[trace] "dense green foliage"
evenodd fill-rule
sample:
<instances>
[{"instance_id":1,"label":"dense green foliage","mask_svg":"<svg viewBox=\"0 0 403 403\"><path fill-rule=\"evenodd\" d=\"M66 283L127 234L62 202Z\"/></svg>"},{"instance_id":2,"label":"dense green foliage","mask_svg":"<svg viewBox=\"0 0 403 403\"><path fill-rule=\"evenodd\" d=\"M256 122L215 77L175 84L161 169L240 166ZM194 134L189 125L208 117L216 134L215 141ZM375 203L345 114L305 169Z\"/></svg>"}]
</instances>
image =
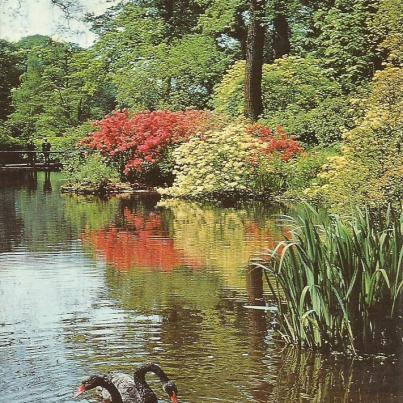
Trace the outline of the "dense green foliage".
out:
<instances>
[{"instance_id":1,"label":"dense green foliage","mask_svg":"<svg viewBox=\"0 0 403 403\"><path fill-rule=\"evenodd\" d=\"M315 27L319 30L318 45L314 53L323 60L324 65L332 71L334 76L342 85L345 91L351 91L360 83L369 79L380 65L380 59L376 51L376 41L370 26L376 11L377 1L357 0L358 1L339 0L329 9L323 9L315 14Z\"/></svg>"},{"instance_id":2,"label":"dense green foliage","mask_svg":"<svg viewBox=\"0 0 403 403\"><path fill-rule=\"evenodd\" d=\"M340 140L342 128L346 125L348 105L347 101L340 98L341 89L337 82L330 78L328 73L321 68L317 60L308 58L290 57L277 60L272 64L265 64L263 70L263 100L264 110L262 118L265 123L272 127L279 125L283 126L290 134L298 136L302 140L308 143L319 142L325 144ZM245 71L245 63L241 61L234 64L226 74L220 84L215 87L213 102L215 109L220 112L234 116L241 115L244 108L243 92Z\"/></svg>"},{"instance_id":3,"label":"dense green foliage","mask_svg":"<svg viewBox=\"0 0 403 403\"><path fill-rule=\"evenodd\" d=\"M0 123L0 140L1 150L14 150L19 149L23 146L23 142L18 138L11 136L8 131L6 127Z\"/></svg>"},{"instance_id":4,"label":"dense green foliage","mask_svg":"<svg viewBox=\"0 0 403 403\"><path fill-rule=\"evenodd\" d=\"M65 172L67 175L67 180L69 184L77 185L76 191L83 189L89 188L95 192L102 193L103 189L109 184L119 182L120 177L118 172L115 168L110 166L99 154L92 154L83 158L78 155L73 155L69 160L65 162Z\"/></svg>"},{"instance_id":5,"label":"dense green foliage","mask_svg":"<svg viewBox=\"0 0 403 403\"><path fill-rule=\"evenodd\" d=\"M220 51L217 43L212 37L196 33L190 28L197 23L196 17L201 10L200 6L196 1L193 5L186 3L180 17L179 8L168 19L162 6L151 2L145 5L130 4L119 10L113 18L107 18L98 29L100 36L99 40L89 52L90 56L86 60L87 68L86 79L93 88L98 85L100 78L110 81L115 88L117 104L121 107L129 107L136 110L167 108L176 110L191 106L196 107L205 107L213 86L220 78L229 62L229 55Z\"/></svg>"},{"instance_id":6,"label":"dense green foliage","mask_svg":"<svg viewBox=\"0 0 403 403\"><path fill-rule=\"evenodd\" d=\"M403 138L402 106L403 80L402 69L390 67L376 74L369 97L364 102L365 113L358 125L346 134L342 156L333 158L324 168L323 172L319 175L320 183L309 190L308 194L312 197L321 199L333 205L343 207L349 204L358 204L369 203L373 205L383 205L387 203L399 204L403 196L403 154L401 150Z\"/></svg>"},{"instance_id":7,"label":"dense green foliage","mask_svg":"<svg viewBox=\"0 0 403 403\"><path fill-rule=\"evenodd\" d=\"M68 150L72 152L77 151L82 148L81 143L84 139L91 135L96 129L91 121L86 121L79 126L72 128L68 131L68 135L62 136L48 136L48 140L52 145L52 151L61 151ZM39 140L36 141L37 145L38 150L42 141L38 139Z\"/></svg>"},{"instance_id":8,"label":"dense green foliage","mask_svg":"<svg viewBox=\"0 0 403 403\"><path fill-rule=\"evenodd\" d=\"M288 342L320 349L341 349L357 353L370 348L378 352L385 348L399 349L397 324L401 308L400 302L403 288L402 254L403 242L403 214L399 215L389 210L385 217L375 220L368 211L356 210L353 219L344 222L340 217L322 213L307 207L288 223L293 229L292 239L280 243L270 254L268 264L255 264L265 270L270 288L276 300L279 312L278 316L282 335ZM385 331L390 336L385 341ZM395 331L394 336L389 333ZM385 346L385 342L392 344Z\"/></svg>"},{"instance_id":9,"label":"dense green foliage","mask_svg":"<svg viewBox=\"0 0 403 403\"><path fill-rule=\"evenodd\" d=\"M322 172L322 167L327 163L329 159L338 156L340 153L339 147L316 147L299 155L287 164L283 164L278 167L277 177L283 179L283 189L287 198L294 199L303 199L307 188L314 187L318 182L317 175Z\"/></svg>"},{"instance_id":10,"label":"dense green foliage","mask_svg":"<svg viewBox=\"0 0 403 403\"><path fill-rule=\"evenodd\" d=\"M306 144L311 144L329 145L341 142L343 133L354 126L354 117L358 112L355 105L352 105L353 100L343 96L332 98L327 98L318 104L318 106L307 111L290 111L283 114L279 114L272 119L267 123L278 124L282 122L286 130L297 137Z\"/></svg>"},{"instance_id":11,"label":"dense green foliage","mask_svg":"<svg viewBox=\"0 0 403 403\"><path fill-rule=\"evenodd\" d=\"M48 40L46 44L29 49L26 62L26 71L21 77L21 85L13 92L12 99L14 110L8 122L14 133L25 138L36 134L43 136L60 136L68 129L76 126L88 119L102 116L105 112L94 96L90 97L82 88L83 81L77 74L80 70L80 66L76 64L75 56L81 52L77 47Z\"/></svg>"},{"instance_id":12,"label":"dense green foliage","mask_svg":"<svg viewBox=\"0 0 403 403\"><path fill-rule=\"evenodd\" d=\"M265 64L263 70L263 91L264 117L271 117L279 112L286 112L291 108L298 110L309 110L318 105L323 99L340 94L340 89L336 82L328 77L325 70L321 68L316 60L308 58L304 59L297 57L290 57L277 60L272 64ZM213 102L217 111L236 116L243 112L243 86L245 71L245 63L241 61L233 65L221 83L216 87Z\"/></svg>"}]
</instances>

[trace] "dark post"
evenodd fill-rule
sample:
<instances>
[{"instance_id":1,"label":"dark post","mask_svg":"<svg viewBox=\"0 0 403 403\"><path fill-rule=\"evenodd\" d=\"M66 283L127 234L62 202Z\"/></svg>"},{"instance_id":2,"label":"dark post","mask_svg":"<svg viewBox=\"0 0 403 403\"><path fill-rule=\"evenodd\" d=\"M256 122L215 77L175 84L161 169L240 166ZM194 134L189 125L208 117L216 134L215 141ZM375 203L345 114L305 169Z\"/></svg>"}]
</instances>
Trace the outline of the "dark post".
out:
<instances>
[{"instance_id":1,"label":"dark post","mask_svg":"<svg viewBox=\"0 0 403 403\"><path fill-rule=\"evenodd\" d=\"M51 179L49 170L46 170L45 173L45 179L43 185L43 193L48 193L52 191Z\"/></svg>"},{"instance_id":2,"label":"dark post","mask_svg":"<svg viewBox=\"0 0 403 403\"><path fill-rule=\"evenodd\" d=\"M249 304L259 306L265 306L263 283L263 272L260 268L253 266L248 267L246 271L246 285L248 296L248 300Z\"/></svg>"}]
</instances>

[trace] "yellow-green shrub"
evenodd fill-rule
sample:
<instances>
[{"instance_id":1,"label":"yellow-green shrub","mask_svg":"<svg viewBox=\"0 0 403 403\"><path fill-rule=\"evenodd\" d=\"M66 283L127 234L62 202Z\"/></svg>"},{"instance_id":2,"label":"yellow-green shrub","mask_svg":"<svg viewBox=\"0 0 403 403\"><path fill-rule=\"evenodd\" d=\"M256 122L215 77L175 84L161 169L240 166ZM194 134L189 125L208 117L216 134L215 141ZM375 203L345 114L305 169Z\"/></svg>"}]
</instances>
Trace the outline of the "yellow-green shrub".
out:
<instances>
[{"instance_id":1,"label":"yellow-green shrub","mask_svg":"<svg viewBox=\"0 0 403 403\"><path fill-rule=\"evenodd\" d=\"M379 50L382 54L383 58L389 63L397 66L401 65L403 52L403 34L402 30L403 22L403 4L401 0L380 0L375 17L371 22L370 27L377 37L379 44Z\"/></svg>"},{"instance_id":2,"label":"yellow-green shrub","mask_svg":"<svg viewBox=\"0 0 403 403\"><path fill-rule=\"evenodd\" d=\"M214 88L213 100L212 101L214 107L217 112L232 116L242 116L245 107L244 102L244 87L245 65L245 61L242 60L235 63L231 66L223 77L221 82Z\"/></svg>"},{"instance_id":3,"label":"yellow-green shrub","mask_svg":"<svg viewBox=\"0 0 403 403\"><path fill-rule=\"evenodd\" d=\"M402 120L403 104L402 100L403 86L403 73L401 68L389 67L375 75L372 85L372 91L365 104L366 112L360 124L346 134L342 156L333 158L319 175L320 185L309 189L307 194L313 197L321 198L335 206L345 205L351 203L367 203L375 205L380 205L390 202L399 202L403 195L403 154L401 150L403 143L403 124Z\"/></svg>"},{"instance_id":4,"label":"yellow-green shrub","mask_svg":"<svg viewBox=\"0 0 403 403\"><path fill-rule=\"evenodd\" d=\"M304 191L318 182L317 176L321 171L324 164L327 163L328 159L339 155L340 153L339 147L317 147L303 153L289 163L282 167L284 177L286 182L285 186L287 191L285 196L294 199L304 199Z\"/></svg>"}]
</instances>

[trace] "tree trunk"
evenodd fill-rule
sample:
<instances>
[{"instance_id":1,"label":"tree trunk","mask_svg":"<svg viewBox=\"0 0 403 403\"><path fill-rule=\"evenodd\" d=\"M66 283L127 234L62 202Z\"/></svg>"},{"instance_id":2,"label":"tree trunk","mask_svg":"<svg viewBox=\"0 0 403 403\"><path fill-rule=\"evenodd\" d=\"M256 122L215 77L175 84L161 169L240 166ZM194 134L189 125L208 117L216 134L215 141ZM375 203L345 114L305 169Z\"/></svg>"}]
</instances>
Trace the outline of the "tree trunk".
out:
<instances>
[{"instance_id":1,"label":"tree trunk","mask_svg":"<svg viewBox=\"0 0 403 403\"><path fill-rule=\"evenodd\" d=\"M285 15L281 13L277 13L275 17L273 23L274 27L273 50L273 54L275 60L289 54L290 50L289 31L289 26Z\"/></svg>"},{"instance_id":2,"label":"tree trunk","mask_svg":"<svg viewBox=\"0 0 403 403\"><path fill-rule=\"evenodd\" d=\"M163 0L163 18L168 30L169 36L168 40L171 40L174 34L175 27L173 26L174 6L174 0Z\"/></svg>"},{"instance_id":3,"label":"tree trunk","mask_svg":"<svg viewBox=\"0 0 403 403\"><path fill-rule=\"evenodd\" d=\"M265 5L265 0L250 0L250 23L248 29L247 42L246 57L245 86L244 90L245 94L245 115L253 121L256 121L263 111L262 96L262 90L261 86L262 82L263 54L265 34L265 30L263 25L263 21Z\"/></svg>"}]
</instances>

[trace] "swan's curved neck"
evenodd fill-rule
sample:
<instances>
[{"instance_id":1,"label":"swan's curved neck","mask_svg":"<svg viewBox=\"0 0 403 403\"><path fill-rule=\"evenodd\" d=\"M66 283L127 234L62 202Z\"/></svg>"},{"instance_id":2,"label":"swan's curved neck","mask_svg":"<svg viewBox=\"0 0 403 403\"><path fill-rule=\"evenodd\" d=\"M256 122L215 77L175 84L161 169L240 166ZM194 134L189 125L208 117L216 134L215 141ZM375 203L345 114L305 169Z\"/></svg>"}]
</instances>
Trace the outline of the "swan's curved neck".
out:
<instances>
[{"instance_id":1,"label":"swan's curved neck","mask_svg":"<svg viewBox=\"0 0 403 403\"><path fill-rule=\"evenodd\" d=\"M169 381L169 379L165 373L158 364L150 363L150 364L146 364L137 369L134 374L134 378L144 383L146 383L145 379L145 375L149 372L153 372L160 380L163 384Z\"/></svg>"},{"instance_id":2,"label":"swan's curved neck","mask_svg":"<svg viewBox=\"0 0 403 403\"><path fill-rule=\"evenodd\" d=\"M116 387L112 382L105 378L101 378L100 386L107 390L109 393L111 397L111 402L114 403L123 403L123 401L120 393Z\"/></svg>"}]
</instances>

